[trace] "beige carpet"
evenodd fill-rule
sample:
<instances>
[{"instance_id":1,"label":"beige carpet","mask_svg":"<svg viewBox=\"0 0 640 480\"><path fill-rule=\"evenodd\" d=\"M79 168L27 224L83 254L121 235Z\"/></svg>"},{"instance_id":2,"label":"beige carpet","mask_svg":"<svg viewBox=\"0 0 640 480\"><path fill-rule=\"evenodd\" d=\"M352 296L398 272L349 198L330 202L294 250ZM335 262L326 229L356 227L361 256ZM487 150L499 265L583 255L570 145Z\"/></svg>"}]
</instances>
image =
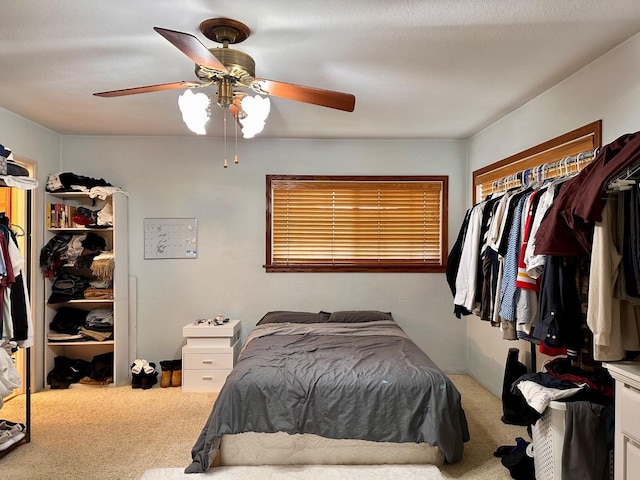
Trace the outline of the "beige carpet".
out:
<instances>
[{"instance_id":1,"label":"beige carpet","mask_svg":"<svg viewBox=\"0 0 640 480\"><path fill-rule=\"evenodd\" d=\"M157 386L150 390L135 390L128 387L88 387L38 392L32 395L32 442L19 447L0 459L1 478L16 480L79 480L130 479L139 480L146 471L167 468L181 469L190 463L190 450L210 412L216 394L200 393L182 393L180 388L161 388ZM444 479L477 480L510 480L510 475L493 453L499 445L514 444L517 436L527 437L525 428L503 424L500 419L502 413L500 400L467 375L450 375L462 394L463 403L470 425L471 441L465 444L464 459L455 465L445 465L440 468ZM5 403L0 412L0 417L16 421L24 421L24 395Z\"/></svg>"}]
</instances>

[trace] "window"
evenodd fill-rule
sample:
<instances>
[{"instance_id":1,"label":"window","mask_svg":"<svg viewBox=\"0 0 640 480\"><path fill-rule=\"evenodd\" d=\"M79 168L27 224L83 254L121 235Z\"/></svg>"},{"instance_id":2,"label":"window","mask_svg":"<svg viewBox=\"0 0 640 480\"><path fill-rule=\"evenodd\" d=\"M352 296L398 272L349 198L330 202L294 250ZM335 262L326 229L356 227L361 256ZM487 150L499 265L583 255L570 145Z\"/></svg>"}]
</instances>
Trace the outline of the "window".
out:
<instances>
[{"instance_id":1,"label":"window","mask_svg":"<svg viewBox=\"0 0 640 480\"><path fill-rule=\"evenodd\" d=\"M337 271L444 272L446 263L448 176L295 176L267 175L267 206L266 271L271 272L301 271L318 272Z\"/></svg>"}]
</instances>

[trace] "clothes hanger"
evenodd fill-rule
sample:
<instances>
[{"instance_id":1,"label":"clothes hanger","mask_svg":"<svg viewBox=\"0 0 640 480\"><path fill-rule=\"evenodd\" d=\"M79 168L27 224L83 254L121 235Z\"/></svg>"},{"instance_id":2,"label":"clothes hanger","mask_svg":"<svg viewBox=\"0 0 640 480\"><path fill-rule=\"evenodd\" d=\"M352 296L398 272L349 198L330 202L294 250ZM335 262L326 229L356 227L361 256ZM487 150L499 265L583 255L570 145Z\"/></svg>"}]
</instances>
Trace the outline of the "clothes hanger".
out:
<instances>
[{"instance_id":1,"label":"clothes hanger","mask_svg":"<svg viewBox=\"0 0 640 480\"><path fill-rule=\"evenodd\" d=\"M11 224L10 223L9 228L15 231L16 229L18 232L19 233L14 233L16 237L22 237L26 234L24 228L19 225L15 224Z\"/></svg>"},{"instance_id":2,"label":"clothes hanger","mask_svg":"<svg viewBox=\"0 0 640 480\"><path fill-rule=\"evenodd\" d=\"M637 178L633 178L640 170L640 162L637 162L629 167L615 179L609 183L607 187L606 192L623 191L632 189L634 185L638 184Z\"/></svg>"}]
</instances>

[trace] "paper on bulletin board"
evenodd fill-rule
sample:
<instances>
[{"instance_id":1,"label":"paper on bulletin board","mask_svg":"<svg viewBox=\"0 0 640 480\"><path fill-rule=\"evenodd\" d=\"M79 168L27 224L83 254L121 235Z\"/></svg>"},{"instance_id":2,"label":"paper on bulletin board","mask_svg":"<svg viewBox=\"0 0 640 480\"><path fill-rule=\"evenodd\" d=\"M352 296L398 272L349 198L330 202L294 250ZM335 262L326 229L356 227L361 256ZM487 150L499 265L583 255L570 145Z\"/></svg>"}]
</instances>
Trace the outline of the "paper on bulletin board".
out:
<instances>
[{"instance_id":1,"label":"paper on bulletin board","mask_svg":"<svg viewBox=\"0 0 640 480\"><path fill-rule=\"evenodd\" d=\"M144 259L186 259L197 258L197 218L144 218Z\"/></svg>"}]
</instances>

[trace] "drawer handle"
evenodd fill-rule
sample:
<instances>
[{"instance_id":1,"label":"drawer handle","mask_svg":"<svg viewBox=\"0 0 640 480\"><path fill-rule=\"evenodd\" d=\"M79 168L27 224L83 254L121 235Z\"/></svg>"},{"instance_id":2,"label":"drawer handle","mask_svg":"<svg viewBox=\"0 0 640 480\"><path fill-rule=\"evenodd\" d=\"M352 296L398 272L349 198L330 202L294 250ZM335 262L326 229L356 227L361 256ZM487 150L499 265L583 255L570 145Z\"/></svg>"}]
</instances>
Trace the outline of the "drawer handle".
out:
<instances>
[{"instance_id":1,"label":"drawer handle","mask_svg":"<svg viewBox=\"0 0 640 480\"><path fill-rule=\"evenodd\" d=\"M203 376L202 379L205 380L211 380L214 378L211 376Z\"/></svg>"},{"instance_id":2,"label":"drawer handle","mask_svg":"<svg viewBox=\"0 0 640 480\"><path fill-rule=\"evenodd\" d=\"M202 363L205 364L212 364L213 362L213 360L202 360Z\"/></svg>"},{"instance_id":3,"label":"drawer handle","mask_svg":"<svg viewBox=\"0 0 640 480\"><path fill-rule=\"evenodd\" d=\"M637 394L640 394L640 389L632 385L626 384L624 384L624 387L628 389Z\"/></svg>"}]
</instances>

